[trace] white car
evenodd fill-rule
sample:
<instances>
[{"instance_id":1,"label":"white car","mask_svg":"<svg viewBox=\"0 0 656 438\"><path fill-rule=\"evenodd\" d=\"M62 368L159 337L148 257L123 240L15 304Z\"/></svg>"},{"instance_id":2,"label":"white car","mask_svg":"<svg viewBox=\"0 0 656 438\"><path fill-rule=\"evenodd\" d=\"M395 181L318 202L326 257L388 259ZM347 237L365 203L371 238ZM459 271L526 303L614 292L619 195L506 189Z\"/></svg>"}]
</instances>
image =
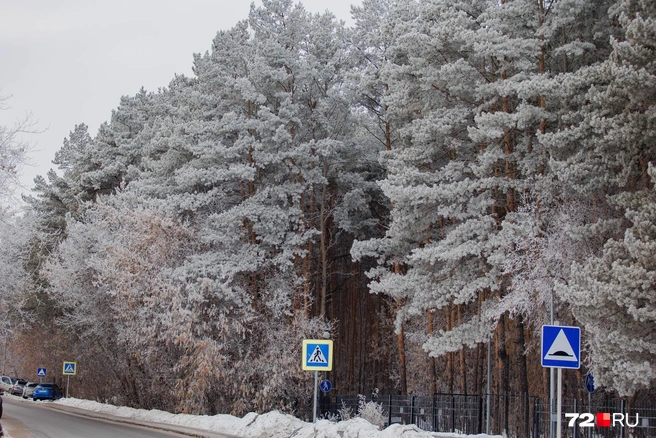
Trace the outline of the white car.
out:
<instances>
[{"instance_id":1,"label":"white car","mask_svg":"<svg viewBox=\"0 0 656 438\"><path fill-rule=\"evenodd\" d=\"M5 376L0 376L0 391L5 392L10 392L13 386L16 379L12 379L11 377Z\"/></svg>"},{"instance_id":2,"label":"white car","mask_svg":"<svg viewBox=\"0 0 656 438\"><path fill-rule=\"evenodd\" d=\"M40 382L27 382L23 388L22 396L24 399L31 398L33 394L34 390L39 383Z\"/></svg>"}]
</instances>

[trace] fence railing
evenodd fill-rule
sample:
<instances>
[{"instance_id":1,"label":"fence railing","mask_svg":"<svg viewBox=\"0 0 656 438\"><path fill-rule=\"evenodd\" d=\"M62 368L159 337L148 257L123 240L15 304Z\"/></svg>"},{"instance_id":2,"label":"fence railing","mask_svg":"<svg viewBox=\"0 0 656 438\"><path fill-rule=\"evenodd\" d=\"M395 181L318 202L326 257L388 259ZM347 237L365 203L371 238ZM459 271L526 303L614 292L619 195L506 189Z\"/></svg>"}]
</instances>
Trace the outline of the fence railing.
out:
<instances>
[{"instance_id":1,"label":"fence railing","mask_svg":"<svg viewBox=\"0 0 656 438\"><path fill-rule=\"evenodd\" d=\"M372 401L381 405L386 425L397 423L406 424L413 424L426 431L466 434L475 434L486 433L488 426L487 395L437 394L433 396L412 396L382 395L365 397L366 402ZM633 406L629 414L631 424L635 424L637 418L638 424L634 427L621 426L617 424L613 427L582 427L584 421L576 421L576 427L569 427L570 418L565 418L564 413L591 413L596 417L597 413L621 414L627 414L627 406L624 400L617 399L592 401L584 400L564 399L562 403L562 429L564 438L656 438L656 403L648 403ZM550 438L551 431L549 401L537 397L524 394L489 394L489 428L491 434L507 436L511 438ZM360 396L325 395L321 397L319 409L322 416L339 416L340 412L351 412L357 415Z\"/></svg>"}]
</instances>

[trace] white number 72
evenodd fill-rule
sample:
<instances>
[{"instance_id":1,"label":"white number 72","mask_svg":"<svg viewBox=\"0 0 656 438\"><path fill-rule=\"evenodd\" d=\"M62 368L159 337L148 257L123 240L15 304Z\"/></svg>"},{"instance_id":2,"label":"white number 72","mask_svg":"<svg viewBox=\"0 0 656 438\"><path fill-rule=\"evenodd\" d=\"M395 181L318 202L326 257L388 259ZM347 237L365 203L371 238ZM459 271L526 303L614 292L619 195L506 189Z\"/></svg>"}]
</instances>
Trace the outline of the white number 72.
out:
<instances>
[{"instance_id":1,"label":"white number 72","mask_svg":"<svg viewBox=\"0 0 656 438\"><path fill-rule=\"evenodd\" d=\"M565 413L565 417L570 419L568 427L576 427L576 421L579 417L583 420L579 425L579 427L594 427L594 415L590 413L584 413L579 415L578 413Z\"/></svg>"}]
</instances>

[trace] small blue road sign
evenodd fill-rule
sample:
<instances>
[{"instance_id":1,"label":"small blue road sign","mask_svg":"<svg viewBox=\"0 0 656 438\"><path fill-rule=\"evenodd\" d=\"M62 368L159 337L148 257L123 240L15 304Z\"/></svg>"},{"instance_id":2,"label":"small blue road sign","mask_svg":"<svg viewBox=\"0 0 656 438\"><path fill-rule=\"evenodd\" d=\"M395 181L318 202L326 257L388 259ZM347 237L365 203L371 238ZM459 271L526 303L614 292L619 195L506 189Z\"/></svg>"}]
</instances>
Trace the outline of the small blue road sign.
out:
<instances>
[{"instance_id":1,"label":"small blue road sign","mask_svg":"<svg viewBox=\"0 0 656 438\"><path fill-rule=\"evenodd\" d=\"M63 375L68 376L72 375L76 375L76 362L63 362Z\"/></svg>"},{"instance_id":2,"label":"small blue road sign","mask_svg":"<svg viewBox=\"0 0 656 438\"><path fill-rule=\"evenodd\" d=\"M321 391L325 393L329 392L332 388L332 383L330 382L331 381L326 379L322 381L321 380L320 387Z\"/></svg>"},{"instance_id":3,"label":"small blue road sign","mask_svg":"<svg viewBox=\"0 0 656 438\"><path fill-rule=\"evenodd\" d=\"M586 387L587 391L591 393L595 391L594 376L590 373L586 375L585 382Z\"/></svg>"},{"instance_id":4,"label":"small blue road sign","mask_svg":"<svg viewBox=\"0 0 656 438\"><path fill-rule=\"evenodd\" d=\"M542 327L542 367L580 369L580 327L556 326L545 326Z\"/></svg>"},{"instance_id":5,"label":"small blue road sign","mask_svg":"<svg viewBox=\"0 0 656 438\"><path fill-rule=\"evenodd\" d=\"M41 378L45 378L47 374L47 369L45 368L37 368L37 371L36 376Z\"/></svg>"},{"instance_id":6,"label":"small blue road sign","mask_svg":"<svg viewBox=\"0 0 656 438\"><path fill-rule=\"evenodd\" d=\"M302 370L327 371L332 371L332 366L333 344L332 340L303 340L302 349Z\"/></svg>"}]
</instances>

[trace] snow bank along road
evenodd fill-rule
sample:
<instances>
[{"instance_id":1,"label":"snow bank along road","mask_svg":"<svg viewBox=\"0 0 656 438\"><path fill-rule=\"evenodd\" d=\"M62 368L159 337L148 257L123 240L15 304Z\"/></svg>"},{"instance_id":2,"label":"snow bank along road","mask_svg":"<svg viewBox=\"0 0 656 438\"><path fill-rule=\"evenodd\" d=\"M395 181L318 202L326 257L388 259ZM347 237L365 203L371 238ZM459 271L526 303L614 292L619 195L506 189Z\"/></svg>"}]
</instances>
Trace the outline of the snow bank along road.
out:
<instances>
[{"instance_id":1,"label":"snow bank along road","mask_svg":"<svg viewBox=\"0 0 656 438\"><path fill-rule=\"evenodd\" d=\"M93 401L71 398L61 399L55 402L33 402L10 396L5 396L5 416L2 421L9 431L11 438L69 438L176 437L189 436L215 438L421 438L462 438L466 435L425 432L412 425L395 424L383 430L360 418L335 423L322 419L315 424L305 422L290 415L274 411L264 414L249 413L242 418L221 414L212 416L200 415L176 414L155 410L143 410L98 403ZM501 438L500 436L474 435L478 438Z\"/></svg>"}]
</instances>

